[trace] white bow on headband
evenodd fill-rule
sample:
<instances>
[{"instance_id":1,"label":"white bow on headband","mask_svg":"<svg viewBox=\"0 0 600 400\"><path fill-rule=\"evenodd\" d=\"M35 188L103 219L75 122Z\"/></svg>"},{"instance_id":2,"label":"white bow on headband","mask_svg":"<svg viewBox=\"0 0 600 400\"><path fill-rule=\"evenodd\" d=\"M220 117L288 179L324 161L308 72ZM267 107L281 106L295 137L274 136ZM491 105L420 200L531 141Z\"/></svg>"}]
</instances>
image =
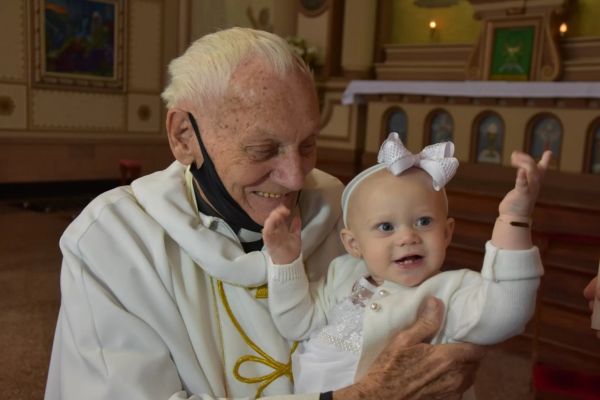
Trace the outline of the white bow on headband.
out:
<instances>
[{"instance_id":1,"label":"white bow on headband","mask_svg":"<svg viewBox=\"0 0 600 400\"><path fill-rule=\"evenodd\" d=\"M378 163L385 164L390 172L395 176L399 175L406 170L414 166L422 169L428 173L432 178L434 190L438 191L446 185L449 180L453 177L458 167L458 160L453 157L454 149L454 144L451 142L442 142L427 146L419 154L413 154L405 148L397 133L392 131L381 146L378 156Z\"/></svg>"}]
</instances>

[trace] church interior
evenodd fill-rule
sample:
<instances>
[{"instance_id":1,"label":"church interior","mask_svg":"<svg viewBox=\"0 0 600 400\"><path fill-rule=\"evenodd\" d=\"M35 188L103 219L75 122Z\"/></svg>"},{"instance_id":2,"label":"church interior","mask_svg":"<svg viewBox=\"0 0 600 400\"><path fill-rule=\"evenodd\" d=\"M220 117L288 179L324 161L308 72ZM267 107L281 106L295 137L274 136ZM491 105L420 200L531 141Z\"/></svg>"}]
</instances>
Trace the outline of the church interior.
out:
<instances>
[{"instance_id":1,"label":"church interior","mask_svg":"<svg viewBox=\"0 0 600 400\"><path fill-rule=\"evenodd\" d=\"M509 165L512 150L522 150L538 158L549 148L554 154L532 217L533 242L539 247L545 268L534 315L523 334L491 348L478 373L475 389L480 399L600 399L600 341L590 326L590 312L581 291L600 269L600 1L591 0L88 0L89 10L102 6L103 12L78 13L82 0L1 0L0 7L0 249L0 399L42 399L60 298L60 234L86 203L101 192L168 166L173 161L165 130L166 109L159 95L166 84L166 65L198 37L225 27L242 26L270 31L287 39L313 69L321 110L317 167L345 181L376 162L377 150L389 132L396 131L413 153L430 144L451 139L461 166L447 188L451 214L457 225L445 262L447 268L467 267L479 271L501 198L514 183L514 169ZM79 65L71 60L80 50L77 35L89 35L89 57Z\"/></svg>"}]
</instances>

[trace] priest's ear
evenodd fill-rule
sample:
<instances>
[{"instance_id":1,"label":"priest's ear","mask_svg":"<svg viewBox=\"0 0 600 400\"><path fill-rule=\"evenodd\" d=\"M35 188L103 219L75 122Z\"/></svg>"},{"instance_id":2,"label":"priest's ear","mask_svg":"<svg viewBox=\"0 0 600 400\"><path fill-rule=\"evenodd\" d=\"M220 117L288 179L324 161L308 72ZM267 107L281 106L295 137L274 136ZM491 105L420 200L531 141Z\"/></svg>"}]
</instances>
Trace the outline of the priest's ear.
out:
<instances>
[{"instance_id":1,"label":"priest's ear","mask_svg":"<svg viewBox=\"0 0 600 400\"><path fill-rule=\"evenodd\" d=\"M356 258L361 258L362 254L359 244L355 237L353 232L350 229L344 228L340 231L340 237L343 244L347 252L351 255Z\"/></svg>"},{"instance_id":2,"label":"priest's ear","mask_svg":"<svg viewBox=\"0 0 600 400\"><path fill-rule=\"evenodd\" d=\"M202 157L198 142L195 135L192 125L187 112L177 108L170 108L167 113L166 122L166 126L169 143L172 152L175 158L184 165L189 165L195 162L199 167L202 163Z\"/></svg>"}]
</instances>

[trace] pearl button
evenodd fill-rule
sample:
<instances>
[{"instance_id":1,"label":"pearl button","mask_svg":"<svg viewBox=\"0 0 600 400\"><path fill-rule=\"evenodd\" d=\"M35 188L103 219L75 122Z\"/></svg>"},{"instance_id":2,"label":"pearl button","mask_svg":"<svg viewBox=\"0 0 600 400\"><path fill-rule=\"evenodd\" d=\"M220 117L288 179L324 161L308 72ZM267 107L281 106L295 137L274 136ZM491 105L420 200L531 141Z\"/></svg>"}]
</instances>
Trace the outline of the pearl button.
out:
<instances>
[{"instance_id":1,"label":"pearl button","mask_svg":"<svg viewBox=\"0 0 600 400\"><path fill-rule=\"evenodd\" d=\"M387 296L389 293L388 291L384 289L380 289L378 292L381 297Z\"/></svg>"},{"instance_id":2,"label":"pearl button","mask_svg":"<svg viewBox=\"0 0 600 400\"><path fill-rule=\"evenodd\" d=\"M370 306L370 308L374 311L379 311L381 309L381 305L378 303L372 303Z\"/></svg>"}]
</instances>

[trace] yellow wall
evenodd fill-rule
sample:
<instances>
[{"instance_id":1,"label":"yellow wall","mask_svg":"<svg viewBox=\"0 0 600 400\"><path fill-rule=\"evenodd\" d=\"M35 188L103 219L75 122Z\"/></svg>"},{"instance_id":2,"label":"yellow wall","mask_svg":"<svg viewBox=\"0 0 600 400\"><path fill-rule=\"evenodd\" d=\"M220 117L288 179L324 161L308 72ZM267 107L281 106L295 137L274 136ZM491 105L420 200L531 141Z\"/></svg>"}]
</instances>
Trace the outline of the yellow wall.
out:
<instances>
[{"instance_id":1,"label":"yellow wall","mask_svg":"<svg viewBox=\"0 0 600 400\"><path fill-rule=\"evenodd\" d=\"M478 37L480 28L480 22L473 19L473 10L471 4L466 0L460 0L458 4L453 6L440 8L424 8L415 6L411 0L395 0L394 4L391 43L405 44L448 43L475 43ZM436 21L437 28L433 35L429 31L429 23L432 19Z\"/></svg>"},{"instance_id":2,"label":"yellow wall","mask_svg":"<svg viewBox=\"0 0 600 400\"><path fill-rule=\"evenodd\" d=\"M600 21L600 2L597 0L579 0L575 2L572 2L570 14L567 20L569 27L567 34L567 37L575 37L600 36L600 24L597 22Z\"/></svg>"},{"instance_id":3,"label":"yellow wall","mask_svg":"<svg viewBox=\"0 0 600 400\"><path fill-rule=\"evenodd\" d=\"M395 0L393 9L391 42L399 44L455 43L475 43L478 37L481 23L473 18L473 9L468 0L460 0L457 5L439 8L429 8L417 7L411 0ZM600 0L578 0L571 2L567 22L570 27L566 37L579 37L600 36ZM430 20L434 19L437 23L437 28L435 34L431 36L428 26Z\"/></svg>"}]
</instances>

